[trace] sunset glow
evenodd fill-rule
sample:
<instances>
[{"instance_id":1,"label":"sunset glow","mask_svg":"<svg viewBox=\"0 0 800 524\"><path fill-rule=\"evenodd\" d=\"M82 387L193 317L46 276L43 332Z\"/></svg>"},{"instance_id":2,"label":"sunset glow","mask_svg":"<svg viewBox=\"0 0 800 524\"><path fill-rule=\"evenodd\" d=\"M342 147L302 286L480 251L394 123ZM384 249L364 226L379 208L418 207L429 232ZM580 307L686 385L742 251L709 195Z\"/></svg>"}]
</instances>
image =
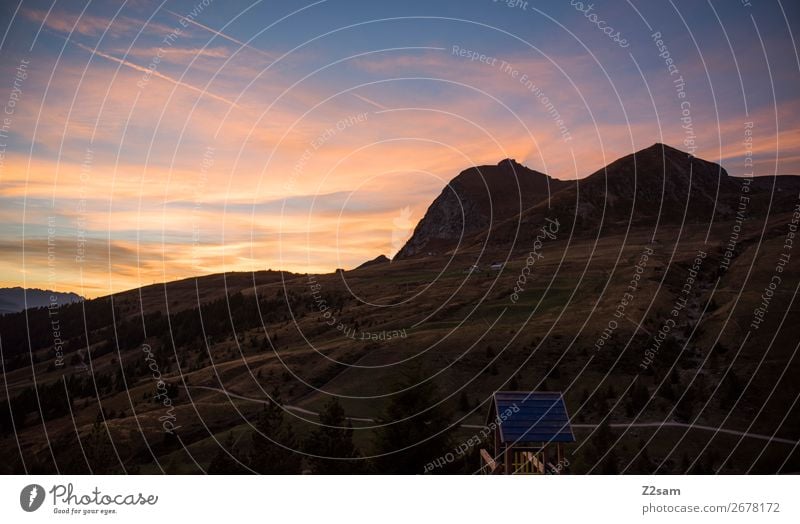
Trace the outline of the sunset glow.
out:
<instances>
[{"instance_id":1,"label":"sunset glow","mask_svg":"<svg viewBox=\"0 0 800 524\"><path fill-rule=\"evenodd\" d=\"M700 7L688 22L694 39L689 39L681 10L692 2L638 5L644 19L656 20L679 74L672 73L652 35L657 31L619 2L602 10L631 44L624 52L565 2L559 7L514 9L501 2L466 2L462 4L357 2L362 24L342 15L340 4L322 1L302 7L294 2L258 3L243 13L219 1L201 5L190 2L107 4L3 7L4 28L13 17L13 29L3 38L1 100L5 108L0 165L0 285L48 288L94 297L144 285L211 273L276 269L307 273L353 267L380 254L393 255L446 183L464 169L509 158L562 180L584 178L617 158L661 141L723 165L731 175L800 173L800 98L795 90L800 64L790 46L780 9L743 15ZM797 24L797 5L786 5L785 17ZM684 78L686 98L678 98L675 80ZM745 128L752 121L752 143L746 141Z\"/></svg>"}]
</instances>

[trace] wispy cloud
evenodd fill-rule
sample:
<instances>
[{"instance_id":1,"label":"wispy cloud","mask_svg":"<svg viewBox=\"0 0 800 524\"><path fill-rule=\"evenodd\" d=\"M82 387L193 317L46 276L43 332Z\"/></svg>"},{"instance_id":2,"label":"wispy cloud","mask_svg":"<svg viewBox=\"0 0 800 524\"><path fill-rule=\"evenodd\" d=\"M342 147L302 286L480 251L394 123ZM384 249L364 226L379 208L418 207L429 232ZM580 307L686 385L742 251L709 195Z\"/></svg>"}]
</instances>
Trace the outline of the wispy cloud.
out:
<instances>
[{"instance_id":1,"label":"wispy cloud","mask_svg":"<svg viewBox=\"0 0 800 524\"><path fill-rule=\"evenodd\" d=\"M192 59L197 58L224 59L229 57L230 53L228 49L221 46L211 48L195 47L134 47L129 50L116 49L115 53L127 53L128 56L150 60L160 52L161 62L184 63Z\"/></svg>"},{"instance_id":2,"label":"wispy cloud","mask_svg":"<svg viewBox=\"0 0 800 524\"><path fill-rule=\"evenodd\" d=\"M134 63L91 48L81 43L72 41L71 43L88 52L114 62L143 73L148 73L152 76L166 81L178 86L188 89L200 94L225 103L234 107L239 107L235 102L219 95L217 95L207 90L199 88L183 81L171 77L156 70L152 70Z\"/></svg>"},{"instance_id":3,"label":"wispy cloud","mask_svg":"<svg viewBox=\"0 0 800 524\"><path fill-rule=\"evenodd\" d=\"M354 93L351 92L352 95L358 99L363 101L377 108L382 110L386 110L389 109L389 108L364 96Z\"/></svg>"},{"instance_id":4,"label":"wispy cloud","mask_svg":"<svg viewBox=\"0 0 800 524\"><path fill-rule=\"evenodd\" d=\"M49 29L63 34L75 33L85 36L98 36L106 32L112 36L119 36L125 34L134 34L141 30L145 22L126 16L117 17L113 19L101 16L86 14L80 15L61 10L48 12L40 9L23 9L22 14L28 19L40 24ZM150 21L146 27L152 30L167 33L171 32L172 28Z\"/></svg>"},{"instance_id":5,"label":"wispy cloud","mask_svg":"<svg viewBox=\"0 0 800 524\"><path fill-rule=\"evenodd\" d=\"M187 18L175 12L168 9L163 9L168 13L197 27L238 45L242 48L245 48L256 52L272 60L276 57L267 52L250 45L242 41L220 31L216 30L193 19Z\"/></svg>"}]
</instances>

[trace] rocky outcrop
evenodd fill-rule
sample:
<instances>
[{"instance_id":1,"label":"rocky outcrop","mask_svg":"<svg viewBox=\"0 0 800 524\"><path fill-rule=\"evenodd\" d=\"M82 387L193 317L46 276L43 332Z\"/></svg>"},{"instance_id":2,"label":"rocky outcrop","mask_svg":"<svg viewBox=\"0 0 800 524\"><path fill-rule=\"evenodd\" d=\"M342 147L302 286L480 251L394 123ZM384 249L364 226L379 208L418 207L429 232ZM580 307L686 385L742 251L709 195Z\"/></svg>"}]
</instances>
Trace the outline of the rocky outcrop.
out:
<instances>
[{"instance_id":1,"label":"rocky outcrop","mask_svg":"<svg viewBox=\"0 0 800 524\"><path fill-rule=\"evenodd\" d=\"M456 247L460 240L517 215L547 198L570 183L556 180L522 165L511 159L506 159L494 166L478 166L463 171L448 184L430 206L425 215L416 227L411 237L394 258L401 259L431 253L438 253Z\"/></svg>"},{"instance_id":2,"label":"rocky outcrop","mask_svg":"<svg viewBox=\"0 0 800 524\"><path fill-rule=\"evenodd\" d=\"M431 205L411 237L395 258L407 258L429 253L440 254L461 247L477 247L488 244L513 248L521 242L529 242L546 220L557 218L570 235L596 235L599 228L606 232L623 232L631 225L675 225L708 224L731 220L739 216L761 217L793 210L797 204L800 176L757 177L752 180L729 176L722 166L660 143L618 159L585 178L573 182L560 181L529 169L511 160L504 160L496 166L484 166L468 169L452 180ZM742 194L747 196L746 210L742 211Z\"/></svg>"},{"instance_id":3,"label":"rocky outcrop","mask_svg":"<svg viewBox=\"0 0 800 524\"><path fill-rule=\"evenodd\" d=\"M382 254L375 258L365 262L361 264L355 268L356 270L366 268L373 266L391 262L389 258Z\"/></svg>"}]
</instances>

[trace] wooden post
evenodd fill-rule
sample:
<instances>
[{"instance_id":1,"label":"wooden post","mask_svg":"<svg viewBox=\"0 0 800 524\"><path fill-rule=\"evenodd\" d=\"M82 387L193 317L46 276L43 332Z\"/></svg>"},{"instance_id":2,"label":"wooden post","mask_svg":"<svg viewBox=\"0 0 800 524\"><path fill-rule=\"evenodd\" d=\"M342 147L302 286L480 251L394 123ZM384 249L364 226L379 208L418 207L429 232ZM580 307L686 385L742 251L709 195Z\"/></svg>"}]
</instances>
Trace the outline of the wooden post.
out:
<instances>
[{"instance_id":1,"label":"wooden post","mask_svg":"<svg viewBox=\"0 0 800 524\"><path fill-rule=\"evenodd\" d=\"M485 463L485 466L483 466L484 471L488 470L489 474L496 474L497 464L495 460L485 449L481 449L480 452L481 458L483 463Z\"/></svg>"},{"instance_id":2,"label":"wooden post","mask_svg":"<svg viewBox=\"0 0 800 524\"><path fill-rule=\"evenodd\" d=\"M542 457L542 468L541 473L543 474L547 474L548 469L547 449L547 445L546 443L542 443L541 453Z\"/></svg>"},{"instance_id":3,"label":"wooden post","mask_svg":"<svg viewBox=\"0 0 800 524\"><path fill-rule=\"evenodd\" d=\"M499 429L495 427L494 434L494 456L495 458L499 457L499 452L500 448L499 443Z\"/></svg>"}]
</instances>

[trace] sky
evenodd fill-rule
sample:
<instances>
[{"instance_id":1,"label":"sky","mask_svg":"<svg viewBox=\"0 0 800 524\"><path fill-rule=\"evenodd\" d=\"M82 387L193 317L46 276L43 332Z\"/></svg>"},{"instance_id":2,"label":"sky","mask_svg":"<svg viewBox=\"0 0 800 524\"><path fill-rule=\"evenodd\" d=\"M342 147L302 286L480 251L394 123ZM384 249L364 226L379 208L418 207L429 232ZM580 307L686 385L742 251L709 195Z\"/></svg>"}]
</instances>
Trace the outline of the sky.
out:
<instances>
[{"instance_id":1,"label":"sky","mask_svg":"<svg viewBox=\"0 0 800 524\"><path fill-rule=\"evenodd\" d=\"M280 269L304 273L350 268L379 254L394 255L446 183L464 169L510 158L562 180L583 178L623 155L662 142L723 165L731 175L800 174L800 64L795 38L800 22L798 2L697 1L413 1L395 2L339 0L238 2L232 1L10 1L0 5L0 285L74 291L90 298L150 284L210 273ZM752 151L753 167L744 159Z\"/></svg>"}]
</instances>

